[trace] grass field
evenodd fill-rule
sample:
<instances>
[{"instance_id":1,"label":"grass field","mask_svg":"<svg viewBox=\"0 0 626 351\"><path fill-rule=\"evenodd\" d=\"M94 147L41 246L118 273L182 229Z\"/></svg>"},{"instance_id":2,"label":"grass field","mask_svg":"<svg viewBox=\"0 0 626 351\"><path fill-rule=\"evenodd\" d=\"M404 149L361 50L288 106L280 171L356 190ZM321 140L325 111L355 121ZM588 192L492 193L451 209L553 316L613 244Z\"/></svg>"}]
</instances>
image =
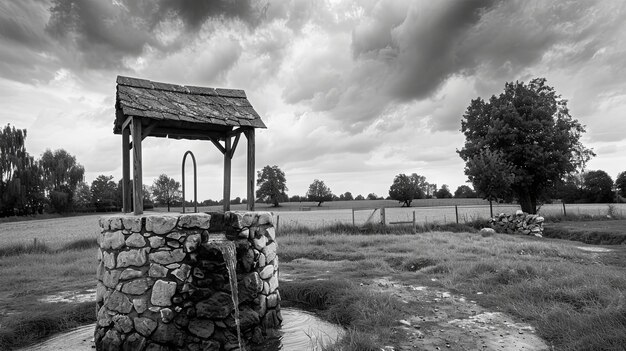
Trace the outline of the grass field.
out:
<instances>
[{"instance_id":1,"label":"grass field","mask_svg":"<svg viewBox=\"0 0 626 351\"><path fill-rule=\"evenodd\" d=\"M430 232L413 235L360 235L354 234L300 235L278 232L281 267L281 292L286 304L295 303L317 311L319 315L346 328L346 335L333 350L379 350L387 344L399 349L419 349L425 341L440 342L455 330L447 320L426 323L421 321L432 317L436 310L445 308L442 300L421 298L416 290L391 291L380 288L381 279L409 286L424 286L474 300L486 311L506 312L518 320L528 321L546 341L557 350L621 349L626 343L626 251L621 247L597 251L578 242L506 235L483 236L467 233ZM44 302L46 297L64 292L84 292L95 287L97 215L0 224L0 349L9 350L50 334L94 321L93 303ZM415 339L409 331L399 327L399 319L417 321L425 338ZM618 228L621 221L605 221L594 226L593 230L606 229L607 223ZM561 223L565 225L579 226L589 222ZM456 340L470 340L471 336L461 335ZM453 318L467 318L471 316L457 313Z\"/></svg>"}]
</instances>

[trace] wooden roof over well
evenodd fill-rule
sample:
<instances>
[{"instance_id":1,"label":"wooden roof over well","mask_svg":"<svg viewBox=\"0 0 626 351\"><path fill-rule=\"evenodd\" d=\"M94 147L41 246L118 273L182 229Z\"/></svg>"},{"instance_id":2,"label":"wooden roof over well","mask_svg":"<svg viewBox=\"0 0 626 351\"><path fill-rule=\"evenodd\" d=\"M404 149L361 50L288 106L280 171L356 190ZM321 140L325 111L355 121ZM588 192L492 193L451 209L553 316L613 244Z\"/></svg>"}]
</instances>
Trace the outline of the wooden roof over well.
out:
<instances>
[{"instance_id":1,"label":"wooden roof over well","mask_svg":"<svg viewBox=\"0 0 626 351\"><path fill-rule=\"evenodd\" d=\"M140 117L146 136L167 137L178 139L223 139L226 134L238 127L251 128L267 128L248 100L243 90L188 86L169 84L134 78L118 76L117 81L116 106L116 117L114 125L114 134L121 134L125 121L130 117Z\"/></svg>"}]
</instances>

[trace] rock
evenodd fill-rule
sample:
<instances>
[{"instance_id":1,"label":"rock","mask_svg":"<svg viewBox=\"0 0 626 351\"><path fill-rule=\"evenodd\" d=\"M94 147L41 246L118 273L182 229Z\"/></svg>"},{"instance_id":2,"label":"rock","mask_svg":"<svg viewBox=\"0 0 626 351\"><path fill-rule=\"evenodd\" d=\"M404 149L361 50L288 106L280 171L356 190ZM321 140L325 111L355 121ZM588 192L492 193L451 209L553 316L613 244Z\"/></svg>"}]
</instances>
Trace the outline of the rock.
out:
<instances>
[{"instance_id":1,"label":"rock","mask_svg":"<svg viewBox=\"0 0 626 351\"><path fill-rule=\"evenodd\" d=\"M112 253L106 252L104 252L103 255L103 261L106 268L110 269L114 269L116 265L115 253L111 252Z\"/></svg>"},{"instance_id":2,"label":"rock","mask_svg":"<svg viewBox=\"0 0 626 351\"><path fill-rule=\"evenodd\" d=\"M277 275L273 275L269 280L268 282L269 284L269 293L271 293L275 291L278 287L278 280Z\"/></svg>"},{"instance_id":3,"label":"rock","mask_svg":"<svg viewBox=\"0 0 626 351\"><path fill-rule=\"evenodd\" d=\"M271 241L274 241L275 239L275 229L274 227L270 227L265 230L267 231L267 235Z\"/></svg>"},{"instance_id":4,"label":"rock","mask_svg":"<svg viewBox=\"0 0 626 351\"><path fill-rule=\"evenodd\" d=\"M279 300L279 296L278 291L275 291L275 293L273 293L267 296L267 308L275 308L278 304Z\"/></svg>"},{"instance_id":5,"label":"rock","mask_svg":"<svg viewBox=\"0 0 626 351\"><path fill-rule=\"evenodd\" d=\"M164 344L181 344L180 347L184 342L184 336L181 331L179 331L175 325L170 323L158 323L157 329L152 333L151 340ZM173 347L169 349L177 349Z\"/></svg>"},{"instance_id":6,"label":"rock","mask_svg":"<svg viewBox=\"0 0 626 351\"><path fill-rule=\"evenodd\" d=\"M134 233L128 237L125 242L127 246L131 247L140 248L146 246L146 242L144 238L141 234L137 233Z\"/></svg>"},{"instance_id":7,"label":"rock","mask_svg":"<svg viewBox=\"0 0 626 351\"><path fill-rule=\"evenodd\" d=\"M277 328L280 324L281 323L276 310L268 310L264 317L262 319L262 324L265 329L273 329Z\"/></svg>"},{"instance_id":8,"label":"rock","mask_svg":"<svg viewBox=\"0 0 626 351\"><path fill-rule=\"evenodd\" d=\"M241 280L238 284L238 292L239 302L251 301L257 297L258 293L262 291L263 287L263 282L260 277L258 273L253 272L243 276Z\"/></svg>"},{"instance_id":9,"label":"rock","mask_svg":"<svg viewBox=\"0 0 626 351\"><path fill-rule=\"evenodd\" d=\"M172 231L177 223L177 217L172 216L160 215L154 215L146 217L146 230L154 233L158 235L163 235L168 233Z\"/></svg>"},{"instance_id":10,"label":"rock","mask_svg":"<svg viewBox=\"0 0 626 351\"><path fill-rule=\"evenodd\" d=\"M114 329L110 329L101 340L102 350L118 350L120 349L122 344L122 340L119 333Z\"/></svg>"},{"instance_id":11,"label":"rock","mask_svg":"<svg viewBox=\"0 0 626 351\"><path fill-rule=\"evenodd\" d=\"M123 344L122 350L125 351L131 351L142 350L145 348L146 340L145 338L135 332L127 337Z\"/></svg>"},{"instance_id":12,"label":"rock","mask_svg":"<svg viewBox=\"0 0 626 351\"><path fill-rule=\"evenodd\" d=\"M125 315L116 315L112 317L115 329L121 333L129 333L133 328L133 323L131 319L127 316Z\"/></svg>"},{"instance_id":13,"label":"rock","mask_svg":"<svg viewBox=\"0 0 626 351\"><path fill-rule=\"evenodd\" d=\"M259 274L259 275L261 279L267 279L273 276L274 271L274 267L271 265L267 265Z\"/></svg>"},{"instance_id":14,"label":"rock","mask_svg":"<svg viewBox=\"0 0 626 351\"><path fill-rule=\"evenodd\" d=\"M96 302L102 302L108 290L107 289L103 283L99 282L97 283L96 292Z\"/></svg>"},{"instance_id":15,"label":"rock","mask_svg":"<svg viewBox=\"0 0 626 351\"><path fill-rule=\"evenodd\" d=\"M179 218L178 222L178 226L182 228L190 228L209 229L209 226L211 217L209 214L201 213L195 213L191 214L182 214Z\"/></svg>"},{"instance_id":16,"label":"rock","mask_svg":"<svg viewBox=\"0 0 626 351\"><path fill-rule=\"evenodd\" d=\"M201 235L199 234L192 234L188 236L187 237L184 242L184 246L185 252L189 253L190 252L194 252L200 244L201 242Z\"/></svg>"},{"instance_id":17,"label":"rock","mask_svg":"<svg viewBox=\"0 0 626 351\"><path fill-rule=\"evenodd\" d=\"M267 243L267 239L265 236L261 236L261 237L253 239L253 243L255 248L260 251L264 249Z\"/></svg>"},{"instance_id":18,"label":"rock","mask_svg":"<svg viewBox=\"0 0 626 351\"><path fill-rule=\"evenodd\" d=\"M168 281L161 280L157 280L154 285L152 291L151 298L151 302L153 305L166 307L171 305L171 297L175 294L176 290L176 283Z\"/></svg>"},{"instance_id":19,"label":"rock","mask_svg":"<svg viewBox=\"0 0 626 351\"><path fill-rule=\"evenodd\" d=\"M117 259L117 267L122 268L130 266L144 266L147 260L147 254L150 248L143 248L141 249L133 249L126 251L122 251L118 254Z\"/></svg>"},{"instance_id":20,"label":"rock","mask_svg":"<svg viewBox=\"0 0 626 351\"><path fill-rule=\"evenodd\" d=\"M165 239L162 237L157 237L153 236L148 238L150 245L151 248L159 248L165 245Z\"/></svg>"},{"instance_id":21,"label":"rock","mask_svg":"<svg viewBox=\"0 0 626 351\"><path fill-rule=\"evenodd\" d=\"M141 232L141 217L128 215L121 218L122 219L123 227L126 229L131 231L137 233Z\"/></svg>"},{"instance_id":22,"label":"rock","mask_svg":"<svg viewBox=\"0 0 626 351\"><path fill-rule=\"evenodd\" d=\"M128 297L118 291L113 291L107 300L104 306L105 306L110 310L116 311L122 313L127 314L131 311L133 306L131 302Z\"/></svg>"},{"instance_id":23,"label":"rock","mask_svg":"<svg viewBox=\"0 0 626 351\"><path fill-rule=\"evenodd\" d=\"M138 297L140 298L136 298L132 299L133 306L136 312L141 314L142 313L147 310L148 306L146 297Z\"/></svg>"},{"instance_id":24,"label":"rock","mask_svg":"<svg viewBox=\"0 0 626 351\"><path fill-rule=\"evenodd\" d=\"M249 228L245 228L241 230L238 235L239 238L243 238L247 239L249 237L250 233L250 232Z\"/></svg>"},{"instance_id":25,"label":"rock","mask_svg":"<svg viewBox=\"0 0 626 351\"><path fill-rule=\"evenodd\" d=\"M157 322L151 319L143 317L138 317L133 319L136 331L140 333L140 334L144 336L149 337L156 328L157 326Z\"/></svg>"},{"instance_id":26,"label":"rock","mask_svg":"<svg viewBox=\"0 0 626 351\"><path fill-rule=\"evenodd\" d=\"M243 331L250 329L260 323L260 319L259 314L249 307L244 307L240 312L240 329Z\"/></svg>"},{"instance_id":27,"label":"rock","mask_svg":"<svg viewBox=\"0 0 626 351\"><path fill-rule=\"evenodd\" d=\"M272 242L272 243L266 246L262 251L265 256L266 256L266 260L267 262L271 262L276 256L277 246L276 242Z\"/></svg>"},{"instance_id":28,"label":"rock","mask_svg":"<svg viewBox=\"0 0 626 351\"><path fill-rule=\"evenodd\" d=\"M109 217L109 229L112 230L118 230L123 229L122 219L121 217L113 216L111 217Z\"/></svg>"},{"instance_id":29,"label":"rock","mask_svg":"<svg viewBox=\"0 0 626 351\"><path fill-rule=\"evenodd\" d=\"M164 277L168 274L168 269L160 265L155 263L151 263L149 268L148 275L151 277L157 278Z\"/></svg>"},{"instance_id":30,"label":"rock","mask_svg":"<svg viewBox=\"0 0 626 351\"><path fill-rule=\"evenodd\" d=\"M120 271L116 270L108 271L108 270L104 272L103 279L103 284L107 287L113 289L118 283L121 275Z\"/></svg>"},{"instance_id":31,"label":"rock","mask_svg":"<svg viewBox=\"0 0 626 351\"><path fill-rule=\"evenodd\" d=\"M266 256L264 254L260 253L258 259L258 266L261 267L265 267L267 264Z\"/></svg>"},{"instance_id":32,"label":"rock","mask_svg":"<svg viewBox=\"0 0 626 351\"><path fill-rule=\"evenodd\" d=\"M181 239L181 238L185 236L183 233L177 232L173 232L165 236L169 239L175 240L177 241Z\"/></svg>"},{"instance_id":33,"label":"rock","mask_svg":"<svg viewBox=\"0 0 626 351\"><path fill-rule=\"evenodd\" d=\"M196 305L197 317L216 318L220 319L229 316L233 309L233 304L231 296L229 294L222 292L217 292L208 299L200 302Z\"/></svg>"},{"instance_id":34,"label":"rock","mask_svg":"<svg viewBox=\"0 0 626 351\"><path fill-rule=\"evenodd\" d=\"M174 312L169 308L164 308L160 310L161 319L163 323L167 323L171 322L174 317Z\"/></svg>"},{"instance_id":35,"label":"rock","mask_svg":"<svg viewBox=\"0 0 626 351\"><path fill-rule=\"evenodd\" d=\"M106 307L103 306L98 310L97 315L97 324L102 327L104 327L109 326L112 322L112 318L108 311Z\"/></svg>"},{"instance_id":36,"label":"rock","mask_svg":"<svg viewBox=\"0 0 626 351\"><path fill-rule=\"evenodd\" d=\"M130 268L128 268L123 271L122 272L119 278L121 280L128 280L138 278L143 276L144 274L142 271Z\"/></svg>"},{"instance_id":37,"label":"rock","mask_svg":"<svg viewBox=\"0 0 626 351\"><path fill-rule=\"evenodd\" d=\"M180 268L175 269L172 273L175 277L182 281L186 280L189 277L191 269L191 266L190 266L186 264L181 264Z\"/></svg>"},{"instance_id":38,"label":"rock","mask_svg":"<svg viewBox=\"0 0 626 351\"><path fill-rule=\"evenodd\" d=\"M243 267L245 272L250 272L254 267L254 250L250 249L247 249L242 256L241 261L241 263Z\"/></svg>"},{"instance_id":39,"label":"rock","mask_svg":"<svg viewBox=\"0 0 626 351\"><path fill-rule=\"evenodd\" d=\"M150 261L164 265L182 261L186 255L182 248L181 249L177 249L169 251L160 251L154 252L149 254Z\"/></svg>"},{"instance_id":40,"label":"rock","mask_svg":"<svg viewBox=\"0 0 626 351\"><path fill-rule=\"evenodd\" d=\"M255 304L254 308L256 313L261 317L265 315L267 307L267 296L262 294L259 294L255 300Z\"/></svg>"},{"instance_id":41,"label":"rock","mask_svg":"<svg viewBox=\"0 0 626 351\"><path fill-rule=\"evenodd\" d=\"M100 247L103 249L112 249L116 250L124 247L125 243L123 232L118 230L114 232L108 232L104 233Z\"/></svg>"},{"instance_id":42,"label":"rock","mask_svg":"<svg viewBox=\"0 0 626 351\"><path fill-rule=\"evenodd\" d=\"M102 281L105 270L105 266L104 262L100 260L97 267L96 272L96 274L97 280ZM100 253L102 251L100 250L96 250Z\"/></svg>"},{"instance_id":43,"label":"rock","mask_svg":"<svg viewBox=\"0 0 626 351\"><path fill-rule=\"evenodd\" d=\"M188 326L188 330L193 334L201 338L206 339L210 337L213 334L215 327L214 323L210 320L204 319L194 319L189 322Z\"/></svg>"},{"instance_id":44,"label":"rock","mask_svg":"<svg viewBox=\"0 0 626 351\"><path fill-rule=\"evenodd\" d=\"M148 278L137 279L123 284L121 291L126 294L135 295L141 295L149 289L151 285L151 280Z\"/></svg>"},{"instance_id":45,"label":"rock","mask_svg":"<svg viewBox=\"0 0 626 351\"><path fill-rule=\"evenodd\" d=\"M273 217L271 213L269 212L258 212L257 215L258 213L257 225L264 225L266 224L273 225Z\"/></svg>"}]
</instances>

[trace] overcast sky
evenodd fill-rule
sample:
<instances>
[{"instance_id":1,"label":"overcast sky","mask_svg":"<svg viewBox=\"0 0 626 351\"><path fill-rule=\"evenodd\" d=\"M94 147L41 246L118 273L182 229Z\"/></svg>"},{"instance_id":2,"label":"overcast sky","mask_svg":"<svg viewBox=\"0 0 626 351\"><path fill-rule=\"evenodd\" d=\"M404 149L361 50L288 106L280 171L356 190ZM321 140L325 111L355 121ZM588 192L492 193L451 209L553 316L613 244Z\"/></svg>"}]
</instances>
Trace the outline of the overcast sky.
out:
<instances>
[{"instance_id":1,"label":"overcast sky","mask_svg":"<svg viewBox=\"0 0 626 351\"><path fill-rule=\"evenodd\" d=\"M121 177L121 136L113 134L116 75L125 75L169 83L243 89L269 129L257 131L257 168L276 164L285 172L290 195L304 195L313 179L322 179L335 194L345 193L386 196L396 174L417 172L432 183L447 184L454 190L465 183L464 164L456 152L465 142L460 130L461 118L471 99L501 93L505 82L543 77L569 102L570 114L588 127L583 142L598 154L588 165L588 170L603 169L613 178L626 169L626 10L624 1L444 1L361 1L300 1L54 0L1 0L0 13L0 127L8 123L28 131L26 147L37 158L48 148L68 150L85 168L88 183L101 174ZM145 185L164 172L180 181L182 155L191 149L198 159L199 200L222 198L222 154L209 142L147 138L143 144ZM245 143L243 139L233 161L233 197L245 197Z\"/></svg>"}]
</instances>

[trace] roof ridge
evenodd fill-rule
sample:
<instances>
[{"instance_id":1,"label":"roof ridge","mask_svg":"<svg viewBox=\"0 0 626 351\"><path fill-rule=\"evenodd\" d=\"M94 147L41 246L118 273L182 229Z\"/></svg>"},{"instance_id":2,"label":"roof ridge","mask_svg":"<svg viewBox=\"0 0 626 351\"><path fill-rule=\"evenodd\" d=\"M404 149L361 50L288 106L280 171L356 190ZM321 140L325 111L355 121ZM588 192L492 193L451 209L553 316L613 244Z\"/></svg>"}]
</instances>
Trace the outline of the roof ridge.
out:
<instances>
[{"instance_id":1,"label":"roof ridge","mask_svg":"<svg viewBox=\"0 0 626 351\"><path fill-rule=\"evenodd\" d=\"M162 91L174 92L195 95L218 96L222 97L241 98L247 98L244 90L240 89L232 89L220 88L204 87L189 85L182 85L152 81L145 79L131 77L118 75L116 81L118 85L128 86L138 88Z\"/></svg>"}]
</instances>

